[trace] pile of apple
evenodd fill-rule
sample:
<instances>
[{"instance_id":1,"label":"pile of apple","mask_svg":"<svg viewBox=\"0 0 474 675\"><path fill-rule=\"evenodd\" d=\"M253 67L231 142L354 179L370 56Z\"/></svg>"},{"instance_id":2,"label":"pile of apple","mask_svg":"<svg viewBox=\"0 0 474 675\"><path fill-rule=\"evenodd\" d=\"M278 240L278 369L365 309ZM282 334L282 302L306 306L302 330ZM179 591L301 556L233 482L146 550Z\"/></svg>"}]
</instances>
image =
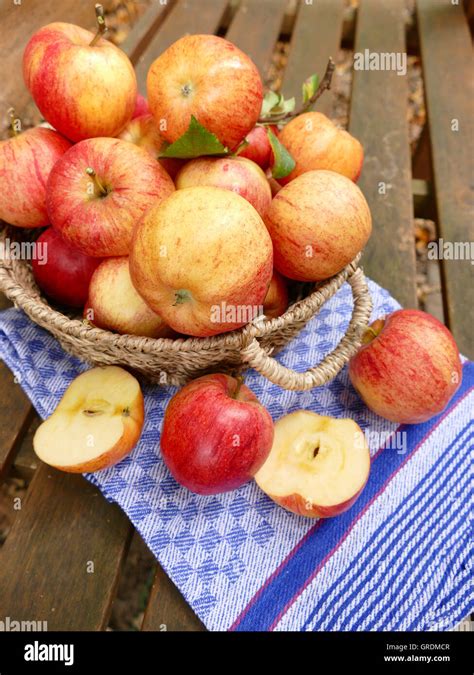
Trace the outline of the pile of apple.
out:
<instances>
[{"instance_id":1,"label":"pile of apple","mask_svg":"<svg viewBox=\"0 0 474 675\"><path fill-rule=\"evenodd\" d=\"M0 144L0 218L19 228L46 228L37 239L47 245L48 262L33 261L33 274L44 294L57 303L82 309L84 321L107 330L146 337L211 336L235 330L263 312L270 319L286 312L291 282L321 282L340 272L365 246L372 229L370 210L356 182L364 160L361 143L321 114L308 111L324 88L313 75L304 83L302 108L272 91L264 95L259 72L249 57L228 41L211 35L189 35L177 41L155 60L147 76L147 100L138 94L134 70L126 55L102 37L106 24L99 4L97 35L69 23L51 23L33 35L23 53L24 80L47 124L21 133L21 123L12 112L12 137ZM350 506L369 478L370 456L362 431L354 422L298 411L276 422L240 379L217 373L193 381L175 395L167 408L161 438L162 457L177 480L195 492L209 494L234 489L255 476L260 487L279 503L293 511L310 516L336 515ZM447 330L427 314L401 311L370 329L371 344L365 344L350 365L351 380L369 406L389 419L416 423L442 410L460 382L460 364L456 346ZM88 370L71 384L53 415L39 428L33 443L40 458L67 471L95 471L121 460L137 444L144 422L143 398L138 381L126 370L113 366Z\"/></svg>"}]
</instances>

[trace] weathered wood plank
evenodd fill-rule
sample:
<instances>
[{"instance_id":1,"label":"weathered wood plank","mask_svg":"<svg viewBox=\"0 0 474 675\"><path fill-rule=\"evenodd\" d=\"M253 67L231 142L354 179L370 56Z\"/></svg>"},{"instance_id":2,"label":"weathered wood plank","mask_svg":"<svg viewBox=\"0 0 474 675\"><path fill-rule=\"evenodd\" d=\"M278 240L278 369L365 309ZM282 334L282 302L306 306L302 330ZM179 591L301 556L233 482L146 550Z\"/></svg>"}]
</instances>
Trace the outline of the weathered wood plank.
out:
<instances>
[{"instance_id":1,"label":"weathered wood plank","mask_svg":"<svg viewBox=\"0 0 474 675\"><path fill-rule=\"evenodd\" d=\"M406 77L399 75L393 70L354 70L349 131L360 140L364 147L365 159L359 184L369 203L373 219L373 232L363 257L362 264L367 274L390 291L395 298L405 307L417 307L415 276L415 254L413 228L413 203L411 189L411 165L407 117L407 90ZM405 35L403 14L404 0L362 0L358 12L355 51L361 53L366 49L378 53L405 53Z\"/></svg>"},{"instance_id":2,"label":"weathered wood plank","mask_svg":"<svg viewBox=\"0 0 474 675\"><path fill-rule=\"evenodd\" d=\"M145 50L174 4L174 0L170 0L165 5L160 2L153 2L135 24L125 40L120 46L123 51L125 51L133 63L136 63Z\"/></svg>"},{"instance_id":3,"label":"weathered wood plank","mask_svg":"<svg viewBox=\"0 0 474 675\"><path fill-rule=\"evenodd\" d=\"M33 447L33 438L36 431L41 422L41 418L33 411L31 423L29 425L26 433L19 444L18 450L15 456L12 468L12 473L17 476L24 479L29 483L31 480L40 463L39 459L35 453Z\"/></svg>"},{"instance_id":4,"label":"weathered wood plank","mask_svg":"<svg viewBox=\"0 0 474 675\"><path fill-rule=\"evenodd\" d=\"M205 631L205 627L186 602L181 594L160 566L158 566L141 630L148 631L158 631L162 630L173 631Z\"/></svg>"},{"instance_id":5,"label":"weathered wood plank","mask_svg":"<svg viewBox=\"0 0 474 675\"><path fill-rule=\"evenodd\" d=\"M106 627L120 571L132 530L127 518L117 507L107 502L97 490L81 476L62 473L41 463L30 485L24 503L0 552L0 606L4 615L16 620L36 620L48 622L48 630L102 630Z\"/></svg>"},{"instance_id":6,"label":"weathered wood plank","mask_svg":"<svg viewBox=\"0 0 474 675\"><path fill-rule=\"evenodd\" d=\"M0 407L0 482L5 477L17 451L19 444L33 417L33 411L30 402L22 390L20 385L14 381L14 376L4 363L0 361L0 391L3 392L2 403Z\"/></svg>"},{"instance_id":7,"label":"weathered wood plank","mask_svg":"<svg viewBox=\"0 0 474 675\"><path fill-rule=\"evenodd\" d=\"M433 2L425 0L417 0L417 12L431 145L435 191L438 219L438 234L446 243L465 242L468 247L473 238L474 168L473 141L474 137L474 89L472 49L468 25L461 5L456 5L449 2ZM444 285L447 322L462 352L474 358L473 332L474 320L474 289L472 260L466 259L451 260L443 258L441 265Z\"/></svg>"},{"instance_id":8,"label":"weathered wood plank","mask_svg":"<svg viewBox=\"0 0 474 675\"><path fill-rule=\"evenodd\" d=\"M281 28L288 0L243 0L225 37L250 56L259 69L262 76L264 78Z\"/></svg>"},{"instance_id":9,"label":"weathered wood plank","mask_svg":"<svg viewBox=\"0 0 474 675\"><path fill-rule=\"evenodd\" d=\"M25 47L34 32L44 25L54 21L63 21L80 25L93 31L95 24L94 4L75 0L61 0L61 2L46 2L42 0L28 0L17 4L9 0L1 0L0 5L0 21L2 32L2 37L0 43L0 62L2 66L2 71L6 76L2 78L2 84L0 90L0 117L2 121L2 128L8 126L6 111L13 105L21 118L28 118L34 114L35 108L28 91L24 85L22 71L22 55Z\"/></svg>"},{"instance_id":10,"label":"weathered wood plank","mask_svg":"<svg viewBox=\"0 0 474 675\"><path fill-rule=\"evenodd\" d=\"M330 55L336 60L341 40L344 15L344 0L318 0L310 5L301 1L292 36L289 56L283 79L283 92L286 97L295 96L298 103L301 99L301 89L303 81L313 73L317 73L321 79L324 74ZM333 104L333 95L330 91L325 93L318 101L314 109L324 113L330 115ZM335 72L334 79L338 76Z\"/></svg>"},{"instance_id":11,"label":"weathered wood plank","mask_svg":"<svg viewBox=\"0 0 474 675\"><path fill-rule=\"evenodd\" d=\"M146 95L146 78L150 66L159 55L177 39L188 33L216 33L229 0L179 0L167 16L157 34L153 37L145 51L139 58L136 64L136 70L139 89L142 94Z\"/></svg>"}]
</instances>

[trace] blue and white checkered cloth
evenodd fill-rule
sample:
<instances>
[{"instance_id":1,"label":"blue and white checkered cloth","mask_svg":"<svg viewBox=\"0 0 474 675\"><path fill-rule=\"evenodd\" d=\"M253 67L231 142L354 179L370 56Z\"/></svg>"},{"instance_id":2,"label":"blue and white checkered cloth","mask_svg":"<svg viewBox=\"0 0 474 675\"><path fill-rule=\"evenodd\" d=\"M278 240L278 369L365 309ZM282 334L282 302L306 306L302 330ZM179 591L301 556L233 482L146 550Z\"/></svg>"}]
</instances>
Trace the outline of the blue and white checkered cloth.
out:
<instances>
[{"instance_id":1,"label":"blue and white checkered cloth","mask_svg":"<svg viewBox=\"0 0 474 675\"><path fill-rule=\"evenodd\" d=\"M163 413L174 389L144 385L147 418L141 440L131 455L114 467L88 476L109 500L119 504L196 613L210 630L440 630L452 628L474 608L474 592L472 578L472 509L471 452L473 447L474 365L466 362L462 384L446 411L425 424L399 427L369 412L351 387L346 368L331 384L305 392L286 392L250 370L244 379L275 419L300 407L336 417L351 417L365 430L371 450L372 466L368 484L352 508L337 518L315 521L294 515L275 505L253 482L233 492L210 497L197 496L180 487L169 474L160 456L159 442ZM29 321L21 311L12 309L0 314L0 354L14 373L42 418L51 414L70 381L88 366L66 354L52 336ZM347 283L278 357L286 365L302 371L315 364L334 347L345 331L353 305ZM385 290L370 282L375 319L399 307Z\"/></svg>"}]
</instances>

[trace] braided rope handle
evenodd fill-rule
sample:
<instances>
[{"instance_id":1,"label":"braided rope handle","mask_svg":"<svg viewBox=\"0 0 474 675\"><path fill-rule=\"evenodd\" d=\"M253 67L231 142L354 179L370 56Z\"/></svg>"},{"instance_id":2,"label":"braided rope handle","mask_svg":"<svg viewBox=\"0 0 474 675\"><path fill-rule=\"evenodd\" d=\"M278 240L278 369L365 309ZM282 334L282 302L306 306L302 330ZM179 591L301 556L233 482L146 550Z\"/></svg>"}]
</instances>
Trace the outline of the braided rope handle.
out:
<instances>
[{"instance_id":1,"label":"braided rope handle","mask_svg":"<svg viewBox=\"0 0 474 675\"><path fill-rule=\"evenodd\" d=\"M257 338L262 337L255 325L250 325L244 330L243 345L241 352L242 360L272 382L285 389L292 390L308 390L325 384L334 378L357 351L361 343L362 333L367 326L371 315L372 303L365 277L361 269L352 269L346 280L351 286L354 303L352 315L347 331L335 349L329 354L317 365L301 373L295 371L280 364L262 348ZM316 292L315 304L322 305L327 298L327 293L322 289L320 298Z\"/></svg>"}]
</instances>

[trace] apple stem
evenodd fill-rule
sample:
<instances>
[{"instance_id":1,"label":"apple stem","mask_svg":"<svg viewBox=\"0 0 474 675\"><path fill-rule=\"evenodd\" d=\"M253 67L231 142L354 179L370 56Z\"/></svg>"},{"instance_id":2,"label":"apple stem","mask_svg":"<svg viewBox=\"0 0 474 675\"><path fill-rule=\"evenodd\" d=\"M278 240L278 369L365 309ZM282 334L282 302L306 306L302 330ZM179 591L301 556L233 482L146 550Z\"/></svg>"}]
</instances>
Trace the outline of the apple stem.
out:
<instances>
[{"instance_id":1,"label":"apple stem","mask_svg":"<svg viewBox=\"0 0 474 675\"><path fill-rule=\"evenodd\" d=\"M366 327L362 337L362 344L368 344L374 339L378 337L383 328L385 323L385 319L376 319L371 325Z\"/></svg>"},{"instance_id":2,"label":"apple stem","mask_svg":"<svg viewBox=\"0 0 474 675\"><path fill-rule=\"evenodd\" d=\"M107 189L100 180L96 174L96 173L93 168L89 167L87 169L86 167L86 172L92 179L101 196L105 196L109 193Z\"/></svg>"},{"instance_id":3,"label":"apple stem","mask_svg":"<svg viewBox=\"0 0 474 675\"><path fill-rule=\"evenodd\" d=\"M232 398L236 399L238 395L243 384L243 376L241 375L236 375L235 378L237 382L237 385L235 390L232 395Z\"/></svg>"},{"instance_id":4,"label":"apple stem","mask_svg":"<svg viewBox=\"0 0 474 675\"><path fill-rule=\"evenodd\" d=\"M8 111L9 116L11 121L10 125L11 129L11 132L12 136L17 136L19 133L19 127L21 130L21 121L20 119L16 114L15 110L12 106Z\"/></svg>"},{"instance_id":5,"label":"apple stem","mask_svg":"<svg viewBox=\"0 0 474 675\"><path fill-rule=\"evenodd\" d=\"M190 300L190 295L189 291L182 289L181 289L175 292L175 303L172 305L174 306L182 304Z\"/></svg>"},{"instance_id":6,"label":"apple stem","mask_svg":"<svg viewBox=\"0 0 474 675\"><path fill-rule=\"evenodd\" d=\"M335 68L335 64L331 56L329 58L325 73L316 91L311 98L298 109L289 112L266 116L259 118L258 122L262 124L273 124L282 122L286 122L296 117L310 109L324 92L326 90L330 90L332 78Z\"/></svg>"},{"instance_id":7,"label":"apple stem","mask_svg":"<svg viewBox=\"0 0 474 675\"><path fill-rule=\"evenodd\" d=\"M102 4L96 4L95 9L97 24L97 32L96 34L88 46L95 46L98 41L106 32L108 30L105 22L104 11Z\"/></svg>"}]
</instances>

